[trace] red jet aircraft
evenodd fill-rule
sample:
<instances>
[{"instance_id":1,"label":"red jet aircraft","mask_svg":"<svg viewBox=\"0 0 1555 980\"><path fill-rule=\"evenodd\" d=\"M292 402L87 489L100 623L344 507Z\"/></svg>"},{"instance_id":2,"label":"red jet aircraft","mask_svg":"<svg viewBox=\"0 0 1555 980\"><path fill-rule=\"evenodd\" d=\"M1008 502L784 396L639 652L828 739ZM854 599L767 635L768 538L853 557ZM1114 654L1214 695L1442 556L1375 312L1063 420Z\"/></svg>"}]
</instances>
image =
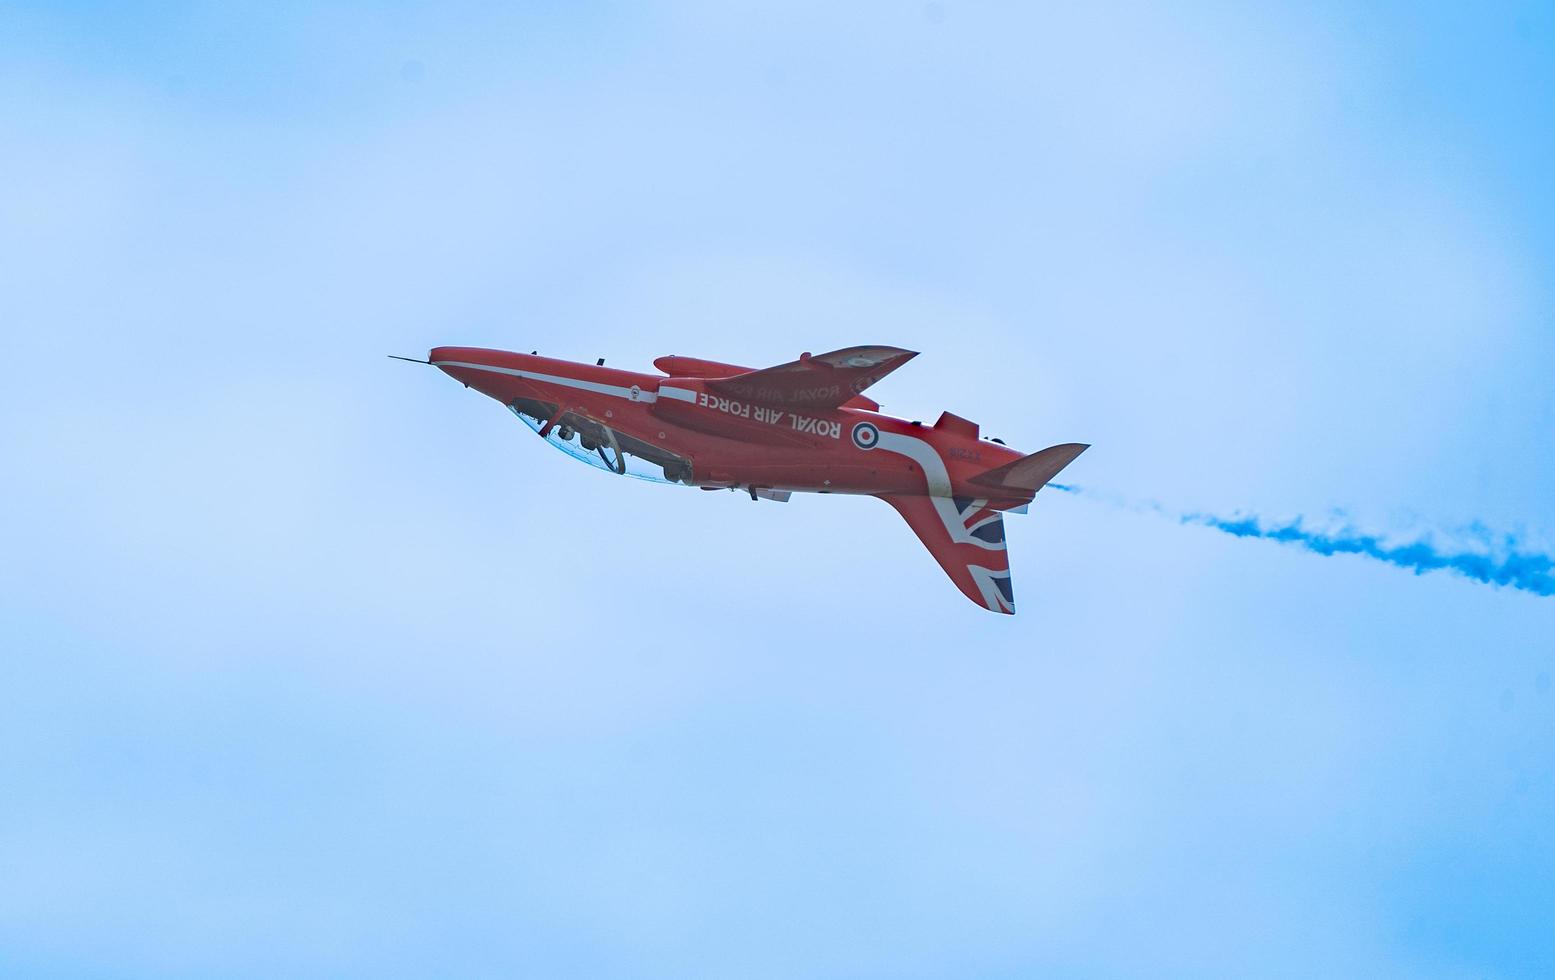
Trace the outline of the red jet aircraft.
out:
<instances>
[{"instance_id":1,"label":"red jet aircraft","mask_svg":"<svg viewBox=\"0 0 1555 980\"><path fill-rule=\"evenodd\" d=\"M995 440L980 438L978 425L945 411L932 427L887 416L862 392L917 354L889 346L857 346L758 370L689 357L665 356L653 362L666 376L645 374L518 353L478 348L437 347L425 362L503 404L539 435L571 456L617 474L711 489L742 489L754 498L787 501L792 492L868 494L886 501L901 514L959 589L976 604L999 613L1015 612L1002 513L1022 512L1042 487L1089 446L1071 442L1024 456Z\"/></svg>"}]
</instances>

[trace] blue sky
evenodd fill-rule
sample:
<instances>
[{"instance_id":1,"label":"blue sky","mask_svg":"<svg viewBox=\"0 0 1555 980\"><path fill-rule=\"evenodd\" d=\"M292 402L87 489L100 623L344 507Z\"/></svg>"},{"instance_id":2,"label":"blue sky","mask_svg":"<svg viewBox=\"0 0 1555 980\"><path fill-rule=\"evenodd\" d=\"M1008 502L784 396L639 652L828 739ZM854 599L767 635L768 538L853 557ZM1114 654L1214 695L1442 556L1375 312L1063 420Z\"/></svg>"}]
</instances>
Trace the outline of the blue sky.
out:
<instances>
[{"instance_id":1,"label":"blue sky","mask_svg":"<svg viewBox=\"0 0 1555 980\"><path fill-rule=\"evenodd\" d=\"M1058 9L948 1L934 4L363 5L8 4L0 8L0 454L0 974L39 977L453 976L1536 977L1555 971L1555 604L1548 598L1227 536L1056 493L1009 525L1019 616L981 614L954 590L889 509L872 500L800 498L785 506L613 480L550 451L492 402L384 355L448 344L500 346L643 368L666 352L760 364L859 342L924 352L871 393L908 418L953 410L1020 447L1093 442L1066 478L1178 510L1321 516L1336 508L1376 530L1484 524L1548 543L1555 532L1555 198L1555 15L1541 5L1102 6Z\"/></svg>"}]
</instances>

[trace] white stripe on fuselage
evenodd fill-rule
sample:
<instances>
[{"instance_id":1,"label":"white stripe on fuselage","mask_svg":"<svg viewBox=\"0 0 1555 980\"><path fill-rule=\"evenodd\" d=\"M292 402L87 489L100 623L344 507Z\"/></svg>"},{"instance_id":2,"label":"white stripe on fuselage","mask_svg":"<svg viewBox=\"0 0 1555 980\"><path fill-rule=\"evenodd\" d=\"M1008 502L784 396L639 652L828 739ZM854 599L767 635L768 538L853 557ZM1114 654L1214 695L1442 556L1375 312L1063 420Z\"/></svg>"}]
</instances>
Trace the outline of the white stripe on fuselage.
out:
<instances>
[{"instance_id":1,"label":"white stripe on fuselage","mask_svg":"<svg viewBox=\"0 0 1555 980\"><path fill-rule=\"evenodd\" d=\"M906 456L921 467L927 482L930 500L953 542L974 545L985 550L996 551L1007 550L1003 542L993 543L985 541L971 534L953 503L951 482L944 461L936 449L926 441L915 437L882 431L878 435L877 448Z\"/></svg>"},{"instance_id":2,"label":"white stripe on fuselage","mask_svg":"<svg viewBox=\"0 0 1555 980\"><path fill-rule=\"evenodd\" d=\"M478 370L511 376L523 379L558 385L599 394L603 394L641 403L651 403L657 400L657 393L638 388L634 399L633 388L594 382L568 377L551 375L478 363L453 361L434 361L432 366L463 368Z\"/></svg>"}]
</instances>

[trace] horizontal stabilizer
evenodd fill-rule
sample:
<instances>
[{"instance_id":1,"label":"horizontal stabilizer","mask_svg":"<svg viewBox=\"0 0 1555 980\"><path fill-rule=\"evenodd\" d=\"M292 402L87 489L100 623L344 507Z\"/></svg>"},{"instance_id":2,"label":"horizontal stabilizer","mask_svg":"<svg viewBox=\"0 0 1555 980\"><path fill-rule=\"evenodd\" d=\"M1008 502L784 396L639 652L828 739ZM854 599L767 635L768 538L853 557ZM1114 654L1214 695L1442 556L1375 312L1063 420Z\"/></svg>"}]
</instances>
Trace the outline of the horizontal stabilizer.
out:
<instances>
[{"instance_id":1,"label":"horizontal stabilizer","mask_svg":"<svg viewBox=\"0 0 1555 980\"><path fill-rule=\"evenodd\" d=\"M727 396L765 404L819 408L838 408L857 398L860 393L914 357L916 352L885 346L859 346L812 356L808 355L787 364L708 381L706 387Z\"/></svg>"},{"instance_id":2,"label":"horizontal stabilizer","mask_svg":"<svg viewBox=\"0 0 1555 980\"><path fill-rule=\"evenodd\" d=\"M972 482L989 488L1014 490L1033 493L1039 490L1090 446L1086 444L1071 443L1056 445L1024 457L1011 463L992 469L972 478Z\"/></svg>"}]
</instances>

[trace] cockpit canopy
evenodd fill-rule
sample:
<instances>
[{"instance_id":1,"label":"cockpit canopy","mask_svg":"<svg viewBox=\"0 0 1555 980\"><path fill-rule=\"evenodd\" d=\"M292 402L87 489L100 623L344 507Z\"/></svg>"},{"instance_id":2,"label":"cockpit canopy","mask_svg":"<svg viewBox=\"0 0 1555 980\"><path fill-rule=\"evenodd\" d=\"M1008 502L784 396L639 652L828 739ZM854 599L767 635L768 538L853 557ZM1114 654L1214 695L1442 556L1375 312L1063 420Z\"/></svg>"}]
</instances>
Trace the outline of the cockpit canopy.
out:
<instances>
[{"instance_id":1,"label":"cockpit canopy","mask_svg":"<svg viewBox=\"0 0 1555 980\"><path fill-rule=\"evenodd\" d=\"M542 437L550 444L573 458L605 471L651 482L673 484L692 484L692 468L689 460L578 414L568 412L561 415ZM517 418L538 434L556 414L558 406L525 400L520 400L507 405Z\"/></svg>"}]
</instances>

